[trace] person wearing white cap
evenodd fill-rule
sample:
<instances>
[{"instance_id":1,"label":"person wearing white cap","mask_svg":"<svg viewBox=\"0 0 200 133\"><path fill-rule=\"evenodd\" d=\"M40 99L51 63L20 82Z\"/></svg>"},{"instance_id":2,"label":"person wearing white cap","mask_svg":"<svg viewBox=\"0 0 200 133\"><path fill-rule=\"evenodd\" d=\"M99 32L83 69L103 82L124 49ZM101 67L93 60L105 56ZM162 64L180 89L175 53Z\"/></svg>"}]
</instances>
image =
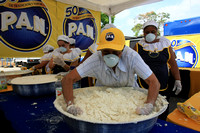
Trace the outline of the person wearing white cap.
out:
<instances>
[{"instance_id":1,"label":"person wearing white cap","mask_svg":"<svg viewBox=\"0 0 200 133\"><path fill-rule=\"evenodd\" d=\"M159 94L167 96L167 100L169 100L170 94L170 90L168 86L169 71L168 70L168 64L171 66L170 70L175 80L174 89L172 90L176 92L175 93L177 96L181 91L182 89L181 80L177 64L175 60L175 55L172 49L171 44L171 43L167 38L163 37L158 37L157 33L158 31L158 24L154 21L151 20L144 23L143 28L144 39L141 40L136 44L134 49L137 51L145 62L151 69L155 74L159 81L161 85ZM138 76L138 80L140 87L144 88L148 88L148 85L139 77ZM163 117L164 115L163 119L165 119L167 115L164 112Z\"/></svg>"},{"instance_id":2,"label":"person wearing white cap","mask_svg":"<svg viewBox=\"0 0 200 133\"><path fill-rule=\"evenodd\" d=\"M73 38L69 38L70 40L70 49L72 48L76 48L75 47L76 40Z\"/></svg>"},{"instance_id":3,"label":"person wearing white cap","mask_svg":"<svg viewBox=\"0 0 200 133\"><path fill-rule=\"evenodd\" d=\"M44 55L42 56L40 60L40 64L35 65L30 69L32 70L41 69L42 67L42 74L46 74L51 73L50 68L49 69L48 64L52 57L52 52L54 51L54 47L50 45L46 44L48 45L46 45L43 47L43 51Z\"/></svg>"},{"instance_id":4,"label":"person wearing white cap","mask_svg":"<svg viewBox=\"0 0 200 133\"><path fill-rule=\"evenodd\" d=\"M70 70L70 68L75 67L78 65L78 59L80 58L81 50L79 48L71 49L70 48L70 44L72 41L76 42L67 36L65 35L59 35L57 39L57 43L59 47L58 49L54 50L53 54L53 58L51 59L49 67L51 68L54 74L56 74L60 72L66 72Z\"/></svg>"},{"instance_id":5,"label":"person wearing white cap","mask_svg":"<svg viewBox=\"0 0 200 133\"><path fill-rule=\"evenodd\" d=\"M122 87L138 87L137 83L135 79L136 72L140 77L146 81L149 86L148 96L146 102L135 110L137 114L142 115L146 115L150 114L153 110L155 102L157 98L160 86L158 81L154 74L149 67L142 59L137 52L125 45L125 39L124 35L122 31L116 28L110 28L103 31L100 36L100 41L98 44L97 51L93 54L86 60L68 74L62 79L62 86L63 94L65 101L67 105L67 111L74 115L79 115L82 113L81 109L73 104L73 83L80 80L85 77L95 77L97 80L95 86L99 86Z\"/></svg>"}]
</instances>

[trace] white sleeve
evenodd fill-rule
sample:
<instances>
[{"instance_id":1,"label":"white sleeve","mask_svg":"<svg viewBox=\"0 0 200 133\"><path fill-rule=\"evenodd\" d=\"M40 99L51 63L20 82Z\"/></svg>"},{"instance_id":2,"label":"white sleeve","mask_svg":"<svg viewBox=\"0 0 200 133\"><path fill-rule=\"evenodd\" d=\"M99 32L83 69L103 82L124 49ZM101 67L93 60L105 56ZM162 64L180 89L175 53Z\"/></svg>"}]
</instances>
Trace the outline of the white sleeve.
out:
<instances>
[{"instance_id":1,"label":"white sleeve","mask_svg":"<svg viewBox=\"0 0 200 133\"><path fill-rule=\"evenodd\" d=\"M99 63L98 65L99 60L98 62L99 59L97 54L95 54L97 53L93 54L77 67L76 66L77 71L81 77L81 78L88 77L96 77L95 75L95 71L99 70L98 69Z\"/></svg>"},{"instance_id":2,"label":"white sleeve","mask_svg":"<svg viewBox=\"0 0 200 133\"><path fill-rule=\"evenodd\" d=\"M135 67L135 71L139 77L140 77L144 80L148 78L153 72L152 71L149 67L143 60L139 54L137 54L134 59L133 63L136 65L134 65Z\"/></svg>"},{"instance_id":3,"label":"white sleeve","mask_svg":"<svg viewBox=\"0 0 200 133\"><path fill-rule=\"evenodd\" d=\"M97 50L98 45L95 43L94 43L87 49L89 49L91 53L95 53Z\"/></svg>"},{"instance_id":4,"label":"white sleeve","mask_svg":"<svg viewBox=\"0 0 200 133\"><path fill-rule=\"evenodd\" d=\"M49 53L46 53L48 54L43 55L40 60L43 61L50 61L52 56L51 55L53 54Z\"/></svg>"},{"instance_id":5,"label":"white sleeve","mask_svg":"<svg viewBox=\"0 0 200 133\"><path fill-rule=\"evenodd\" d=\"M64 60L66 61L73 62L79 59L82 52L79 48L75 48L71 49L72 51L72 52L64 54L63 57Z\"/></svg>"}]
</instances>

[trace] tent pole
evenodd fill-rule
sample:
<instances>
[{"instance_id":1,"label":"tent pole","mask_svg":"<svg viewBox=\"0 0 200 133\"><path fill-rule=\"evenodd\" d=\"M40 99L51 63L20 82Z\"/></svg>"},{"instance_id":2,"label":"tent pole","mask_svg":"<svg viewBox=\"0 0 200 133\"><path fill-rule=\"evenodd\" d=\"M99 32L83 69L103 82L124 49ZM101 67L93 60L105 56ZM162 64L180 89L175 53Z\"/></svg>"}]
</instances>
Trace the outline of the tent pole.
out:
<instances>
[{"instance_id":1,"label":"tent pole","mask_svg":"<svg viewBox=\"0 0 200 133\"><path fill-rule=\"evenodd\" d=\"M111 15L109 15L109 24L111 24L112 23L111 19Z\"/></svg>"}]
</instances>

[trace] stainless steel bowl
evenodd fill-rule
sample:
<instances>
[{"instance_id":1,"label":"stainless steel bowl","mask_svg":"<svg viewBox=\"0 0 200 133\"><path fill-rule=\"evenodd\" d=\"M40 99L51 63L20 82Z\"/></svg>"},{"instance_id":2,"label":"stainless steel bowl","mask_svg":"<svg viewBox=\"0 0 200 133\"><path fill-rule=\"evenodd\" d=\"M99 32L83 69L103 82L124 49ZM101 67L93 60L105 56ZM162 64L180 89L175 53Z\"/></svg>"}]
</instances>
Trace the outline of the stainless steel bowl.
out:
<instances>
[{"instance_id":1,"label":"stainless steel bowl","mask_svg":"<svg viewBox=\"0 0 200 133\"><path fill-rule=\"evenodd\" d=\"M55 94L55 84L57 80L55 77L57 76L52 74L51 75L40 75L28 76L18 77L11 80L10 83L12 85L13 91L22 96L39 96L46 95ZM51 76L50 80L49 78L48 80L49 76ZM35 80L37 81L34 81Z\"/></svg>"},{"instance_id":2,"label":"stainless steel bowl","mask_svg":"<svg viewBox=\"0 0 200 133\"><path fill-rule=\"evenodd\" d=\"M62 112L64 111L63 106L61 102L59 103L58 97L54 102L54 105L57 110L63 114L64 114L66 123L70 126L75 133L146 133L150 131L152 129L156 122L159 115L163 113L167 108L168 105L164 105L159 111L158 113L149 118L148 118L141 120L128 122L120 123L121 122L115 123L104 123L98 122L100 123L95 122L85 121L77 118L77 117L70 115L66 112ZM146 90L139 88L135 88L138 90L143 92L147 94L147 90ZM74 90L74 91L78 91L79 89ZM166 99L162 99L165 101L166 101ZM79 88L82 89L86 89L84 88ZM159 96L160 98L160 95Z\"/></svg>"},{"instance_id":3,"label":"stainless steel bowl","mask_svg":"<svg viewBox=\"0 0 200 133\"><path fill-rule=\"evenodd\" d=\"M55 82L50 82L52 83L35 84L30 85L26 85L12 84L13 90L13 91L22 96L41 96L46 95L55 94Z\"/></svg>"},{"instance_id":4,"label":"stainless steel bowl","mask_svg":"<svg viewBox=\"0 0 200 133\"><path fill-rule=\"evenodd\" d=\"M65 119L66 122L71 128L75 133L148 133L153 127L157 120L157 117L152 118L150 119L135 123L134 122L126 123L113 123L115 124L109 123L102 124L100 123L95 123L84 121L79 120L71 118L66 116Z\"/></svg>"},{"instance_id":5,"label":"stainless steel bowl","mask_svg":"<svg viewBox=\"0 0 200 133\"><path fill-rule=\"evenodd\" d=\"M7 80L9 84L10 82L10 80L14 79L12 78L20 77L24 76L31 75L31 73L34 71L30 70L18 70L14 71L6 71L4 72Z\"/></svg>"}]
</instances>

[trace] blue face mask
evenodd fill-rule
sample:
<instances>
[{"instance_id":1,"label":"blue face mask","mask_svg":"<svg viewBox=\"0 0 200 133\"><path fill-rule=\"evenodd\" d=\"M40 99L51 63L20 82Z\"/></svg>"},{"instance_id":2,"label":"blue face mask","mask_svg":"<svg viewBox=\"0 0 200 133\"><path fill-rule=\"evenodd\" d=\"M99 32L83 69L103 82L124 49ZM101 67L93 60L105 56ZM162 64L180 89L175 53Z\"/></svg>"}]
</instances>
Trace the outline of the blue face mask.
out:
<instances>
[{"instance_id":1,"label":"blue face mask","mask_svg":"<svg viewBox=\"0 0 200 133\"><path fill-rule=\"evenodd\" d=\"M67 48L63 47L59 47L60 52L61 52L63 53L67 51Z\"/></svg>"},{"instance_id":2,"label":"blue face mask","mask_svg":"<svg viewBox=\"0 0 200 133\"><path fill-rule=\"evenodd\" d=\"M107 66L112 68L113 67L117 65L119 61L119 57L113 54L107 54L109 55L104 55L103 58Z\"/></svg>"},{"instance_id":3,"label":"blue face mask","mask_svg":"<svg viewBox=\"0 0 200 133\"><path fill-rule=\"evenodd\" d=\"M156 38L156 36L154 34L150 33L146 35L145 40L148 42L153 42Z\"/></svg>"}]
</instances>

